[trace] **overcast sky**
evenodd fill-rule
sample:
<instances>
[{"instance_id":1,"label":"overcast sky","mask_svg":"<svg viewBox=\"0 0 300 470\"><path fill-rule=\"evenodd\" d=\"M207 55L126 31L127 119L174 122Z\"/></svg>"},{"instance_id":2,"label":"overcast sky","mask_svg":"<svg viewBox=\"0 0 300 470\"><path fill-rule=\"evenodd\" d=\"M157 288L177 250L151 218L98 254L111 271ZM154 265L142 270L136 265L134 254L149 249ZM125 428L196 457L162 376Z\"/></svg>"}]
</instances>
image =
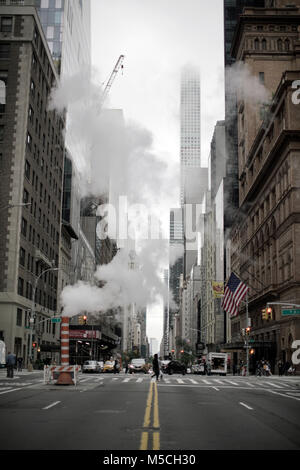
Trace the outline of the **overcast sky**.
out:
<instances>
[{"instance_id":1,"label":"overcast sky","mask_svg":"<svg viewBox=\"0 0 300 470\"><path fill-rule=\"evenodd\" d=\"M123 109L125 118L133 120L149 130L153 136L153 148L160 159L179 165L179 144L180 132L179 113L180 91L180 68L187 63L199 66L201 77L201 116L202 120L201 139L202 164L206 167L215 121L224 119L224 57L223 34L223 0L92 0L92 63L100 75L100 81L106 83L120 55L125 54L123 74L120 70L111 89L108 106ZM162 334L162 307L153 308L147 320L147 337L156 337L160 342ZM174 200L173 206L178 206L178 201Z\"/></svg>"}]
</instances>

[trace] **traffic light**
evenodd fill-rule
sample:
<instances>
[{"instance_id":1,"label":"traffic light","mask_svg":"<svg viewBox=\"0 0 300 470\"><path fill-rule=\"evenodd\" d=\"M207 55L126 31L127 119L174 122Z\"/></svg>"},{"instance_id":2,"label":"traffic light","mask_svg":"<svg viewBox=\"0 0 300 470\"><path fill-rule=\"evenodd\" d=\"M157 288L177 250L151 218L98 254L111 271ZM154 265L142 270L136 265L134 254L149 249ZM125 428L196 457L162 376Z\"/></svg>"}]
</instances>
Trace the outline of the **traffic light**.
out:
<instances>
[{"instance_id":1,"label":"traffic light","mask_svg":"<svg viewBox=\"0 0 300 470\"><path fill-rule=\"evenodd\" d=\"M36 348L37 344L36 342L33 342L32 345L33 348Z\"/></svg>"},{"instance_id":2,"label":"traffic light","mask_svg":"<svg viewBox=\"0 0 300 470\"><path fill-rule=\"evenodd\" d=\"M255 353L255 349L250 349L249 353L250 351L250 355L256 354Z\"/></svg>"},{"instance_id":3,"label":"traffic light","mask_svg":"<svg viewBox=\"0 0 300 470\"><path fill-rule=\"evenodd\" d=\"M248 327L245 329L246 335L249 335L251 331L251 327Z\"/></svg>"},{"instance_id":4,"label":"traffic light","mask_svg":"<svg viewBox=\"0 0 300 470\"><path fill-rule=\"evenodd\" d=\"M269 307L266 309L267 315L267 319L272 319L272 309L273 308Z\"/></svg>"},{"instance_id":5,"label":"traffic light","mask_svg":"<svg viewBox=\"0 0 300 470\"><path fill-rule=\"evenodd\" d=\"M262 309L262 319L265 320L269 317L268 316L266 309Z\"/></svg>"},{"instance_id":6,"label":"traffic light","mask_svg":"<svg viewBox=\"0 0 300 470\"><path fill-rule=\"evenodd\" d=\"M87 323L87 317L85 314L83 317L83 324L86 325Z\"/></svg>"}]
</instances>

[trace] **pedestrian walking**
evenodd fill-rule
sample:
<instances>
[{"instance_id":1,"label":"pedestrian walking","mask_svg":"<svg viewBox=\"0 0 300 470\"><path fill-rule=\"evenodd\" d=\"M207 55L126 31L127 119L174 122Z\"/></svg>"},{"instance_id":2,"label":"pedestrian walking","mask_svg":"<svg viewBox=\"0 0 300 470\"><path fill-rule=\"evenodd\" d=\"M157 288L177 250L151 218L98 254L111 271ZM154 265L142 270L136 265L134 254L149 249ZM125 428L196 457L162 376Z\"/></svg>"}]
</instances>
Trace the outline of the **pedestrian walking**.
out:
<instances>
[{"instance_id":1,"label":"pedestrian walking","mask_svg":"<svg viewBox=\"0 0 300 470\"><path fill-rule=\"evenodd\" d=\"M7 377L9 378L13 378L14 372L14 368L16 364L16 355L10 352L9 351L6 359L7 369Z\"/></svg>"},{"instance_id":2,"label":"pedestrian walking","mask_svg":"<svg viewBox=\"0 0 300 470\"><path fill-rule=\"evenodd\" d=\"M154 355L153 364L152 362L153 366L153 370L154 374L150 377L153 378L155 375L156 377L156 381L160 380L159 379L159 368L158 355L156 354Z\"/></svg>"},{"instance_id":3,"label":"pedestrian walking","mask_svg":"<svg viewBox=\"0 0 300 470\"><path fill-rule=\"evenodd\" d=\"M128 363L126 360L125 365L125 372L127 375L128 371Z\"/></svg>"},{"instance_id":4,"label":"pedestrian walking","mask_svg":"<svg viewBox=\"0 0 300 470\"><path fill-rule=\"evenodd\" d=\"M114 366L114 374L117 373L119 373L119 369L120 367L119 363L117 359L115 359Z\"/></svg>"},{"instance_id":5,"label":"pedestrian walking","mask_svg":"<svg viewBox=\"0 0 300 470\"><path fill-rule=\"evenodd\" d=\"M18 367L17 368L18 371L22 371L23 359L22 357L19 357L17 360Z\"/></svg>"},{"instance_id":6,"label":"pedestrian walking","mask_svg":"<svg viewBox=\"0 0 300 470\"><path fill-rule=\"evenodd\" d=\"M282 376L283 374L283 364L281 360L279 360L277 366L278 364L278 368L279 376Z\"/></svg>"},{"instance_id":7,"label":"pedestrian walking","mask_svg":"<svg viewBox=\"0 0 300 470\"><path fill-rule=\"evenodd\" d=\"M207 363L207 375L210 376L211 374L211 364L209 360Z\"/></svg>"}]
</instances>

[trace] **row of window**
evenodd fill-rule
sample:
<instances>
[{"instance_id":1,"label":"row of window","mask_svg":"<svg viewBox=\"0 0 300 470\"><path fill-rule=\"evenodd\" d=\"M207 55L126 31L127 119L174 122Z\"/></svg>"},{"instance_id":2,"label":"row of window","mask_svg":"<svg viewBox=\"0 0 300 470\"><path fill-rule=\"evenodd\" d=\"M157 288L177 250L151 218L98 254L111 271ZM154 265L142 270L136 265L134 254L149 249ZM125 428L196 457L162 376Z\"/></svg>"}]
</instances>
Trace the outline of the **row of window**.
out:
<instances>
[{"instance_id":1,"label":"row of window","mask_svg":"<svg viewBox=\"0 0 300 470\"><path fill-rule=\"evenodd\" d=\"M47 241L38 233L36 233L35 229L31 226L23 216L21 222L21 233L24 238L35 247L41 250L48 257L52 260L55 260L56 264L58 264L58 256L55 251ZM58 247L59 239L59 234L55 230L51 223L51 236L49 230L49 221L47 218L47 232L51 237L53 244L56 243L56 247ZM43 225L44 223L44 215L43 217Z\"/></svg>"},{"instance_id":2,"label":"row of window","mask_svg":"<svg viewBox=\"0 0 300 470\"><path fill-rule=\"evenodd\" d=\"M291 43L289 39L278 39L276 42L276 49L281 52L284 51L290 51L291 45ZM261 39L256 38L254 41L254 49L257 50L265 50L270 49L270 41L268 41L264 38L260 40Z\"/></svg>"},{"instance_id":3,"label":"row of window","mask_svg":"<svg viewBox=\"0 0 300 470\"><path fill-rule=\"evenodd\" d=\"M56 311L57 305L57 298L50 295L47 295L47 293L41 289L36 288L35 302L42 306L51 310ZM28 299L32 301L33 291L32 284L29 282L25 282L21 275L18 279L18 289L17 291L19 295Z\"/></svg>"}]
</instances>

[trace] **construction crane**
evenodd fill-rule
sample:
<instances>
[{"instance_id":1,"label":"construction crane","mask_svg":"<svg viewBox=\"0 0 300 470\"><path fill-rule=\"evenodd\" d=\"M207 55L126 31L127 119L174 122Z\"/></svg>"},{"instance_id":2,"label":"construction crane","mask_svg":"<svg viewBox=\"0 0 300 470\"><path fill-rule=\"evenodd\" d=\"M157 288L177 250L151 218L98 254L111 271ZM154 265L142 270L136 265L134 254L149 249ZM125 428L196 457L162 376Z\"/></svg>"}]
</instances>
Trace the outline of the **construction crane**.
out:
<instances>
[{"instance_id":1,"label":"construction crane","mask_svg":"<svg viewBox=\"0 0 300 470\"><path fill-rule=\"evenodd\" d=\"M117 74L121 67L123 70L123 67L124 55L120 55L120 56L113 70L103 92L101 99L101 109L105 101L113 83Z\"/></svg>"}]
</instances>

